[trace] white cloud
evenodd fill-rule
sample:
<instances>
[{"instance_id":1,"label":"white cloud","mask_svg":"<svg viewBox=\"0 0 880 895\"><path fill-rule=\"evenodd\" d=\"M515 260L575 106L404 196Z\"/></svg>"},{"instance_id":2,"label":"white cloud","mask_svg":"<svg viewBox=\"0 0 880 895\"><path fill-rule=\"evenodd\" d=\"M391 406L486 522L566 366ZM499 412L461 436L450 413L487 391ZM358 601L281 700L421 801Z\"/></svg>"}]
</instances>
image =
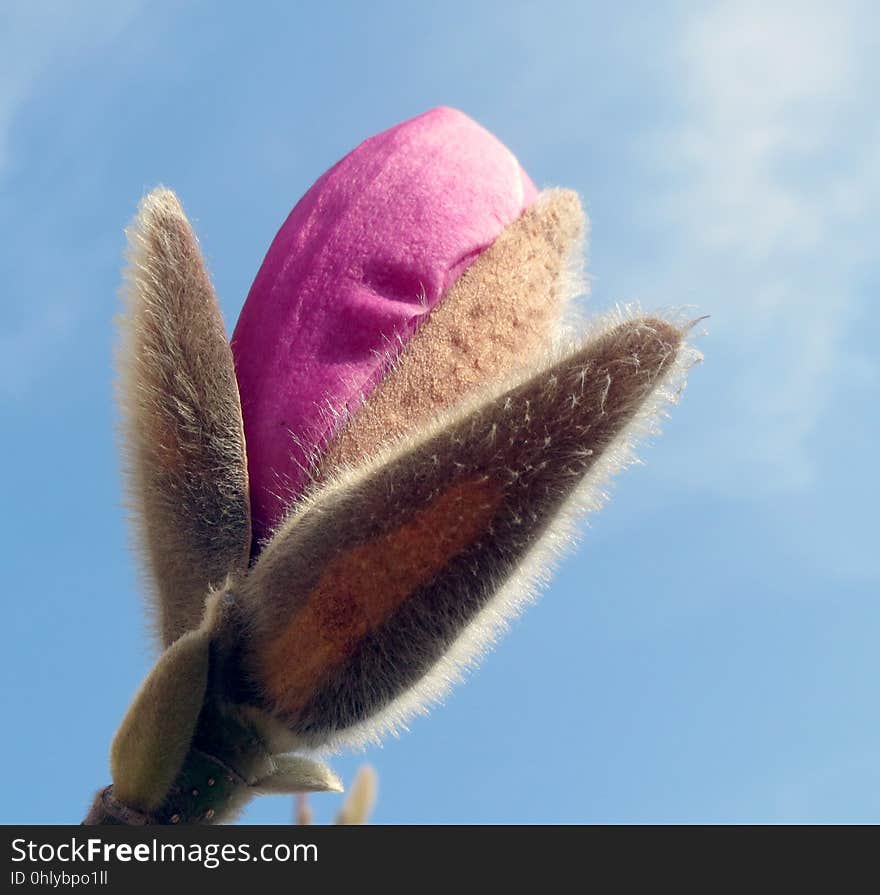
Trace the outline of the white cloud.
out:
<instances>
[{"instance_id":1,"label":"white cloud","mask_svg":"<svg viewBox=\"0 0 880 895\"><path fill-rule=\"evenodd\" d=\"M19 113L47 81L63 77L66 68L115 38L129 23L141 5L141 0L94 0L87 4L70 0L4 0L0 14L0 175L8 162L10 137Z\"/></svg>"},{"instance_id":2,"label":"white cloud","mask_svg":"<svg viewBox=\"0 0 880 895\"><path fill-rule=\"evenodd\" d=\"M6 0L0 10L0 191L12 159L12 137L20 114L32 103L40 102L68 72L115 38L131 21L140 6L140 0L94 0L88 4L75 2L41 2L37 0ZM56 349L71 338L77 324L77 314L71 301L72 283L65 285L67 301L44 298L38 290L34 295L11 297L6 283L7 297L16 304L18 313L7 315L0 337L0 399L22 400L49 363ZM56 244L53 260L59 265L59 248ZM19 214L32 214L32 209L24 208Z\"/></svg>"},{"instance_id":3,"label":"white cloud","mask_svg":"<svg viewBox=\"0 0 880 895\"><path fill-rule=\"evenodd\" d=\"M865 384L877 379L874 359L842 356L841 348L863 301L858 294L859 276L875 247L880 209L880 135L873 89L879 72L861 42L860 30L871 17L870 8L843 4L736 2L702 10L682 31L677 60L683 118L661 145L663 164L678 185L662 205L658 221L672 232L672 267L660 289L667 294L693 294L701 309L713 315L708 353L729 359L726 379L707 369L713 384L710 448L719 462L688 466L688 479L741 493L807 487L815 476L808 443L838 385L855 371Z\"/></svg>"},{"instance_id":4,"label":"white cloud","mask_svg":"<svg viewBox=\"0 0 880 895\"><path fill-rule=\"evenodd\" d=\"M695 166L699 179L691 199L699 212L710 212L701 231L703 242L737 250L757 261L777 252L788 253L816 248L823 236L827 219L813 184L786 181L784 163L822 153L834 139L835 113L840 98L852 84L851 29L854 23L827 3L823 8L802 4L788 7L739 2L723 4L687 28L682 42L685 82L685 100L694 118L681 147L684 157Z\"/></svg>"}]
</instances>

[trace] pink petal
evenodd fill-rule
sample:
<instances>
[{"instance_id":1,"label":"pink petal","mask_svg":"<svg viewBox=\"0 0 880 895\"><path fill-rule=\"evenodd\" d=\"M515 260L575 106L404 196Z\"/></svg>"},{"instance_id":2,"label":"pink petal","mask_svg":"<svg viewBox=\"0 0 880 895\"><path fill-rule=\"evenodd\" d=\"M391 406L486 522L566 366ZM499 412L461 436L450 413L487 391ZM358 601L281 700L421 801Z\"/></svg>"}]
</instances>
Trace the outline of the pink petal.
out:
<instances>
[{"instance_id":1,"label":"pink petal","mask_svg":"<svg viewBox=\"0 0 880 895\"><path fill-rule=\"evenodd\" d=\"M353 407L374 388L386 365L457 278L535 198L538 191L509 150L487 131L458 110L439 107L366 140L321 177L294 208L276 236L250 290L232 340L245 427L255 536L261 540L271 531L306 484L308 459L324 446L338 423L329 409Z\"/></svg>"}]
</instances>

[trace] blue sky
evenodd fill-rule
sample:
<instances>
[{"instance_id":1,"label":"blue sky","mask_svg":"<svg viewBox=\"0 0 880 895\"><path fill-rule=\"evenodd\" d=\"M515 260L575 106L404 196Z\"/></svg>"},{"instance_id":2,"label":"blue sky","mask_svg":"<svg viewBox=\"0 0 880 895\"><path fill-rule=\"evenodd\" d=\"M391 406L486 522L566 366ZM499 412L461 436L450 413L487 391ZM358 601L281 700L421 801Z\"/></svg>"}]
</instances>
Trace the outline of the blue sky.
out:
<instances>
[{"instance_id":1,"label":"blue sky","mask_svg":"<svg viewBox=\"0 0 880 895\"><path fill-rule=\"evenodd\" d=\"M7 0L0 9L0 396L5 466L0 527L5 575L1 657L3 717L1 822L78 822L95 788L108 782L107 749L116 725L152 659L121 501L112 398L112 357L124 228L144 191L161 182L177 190L198 230L230 329L270 240L291 207L320 173L365 137L438 104L461 107L508 143L540 186L563 185L580 191L592 221L590 311L637 298L646 308L689 305L711 316L700 344L706 356L660 438L615 483L612 502L585 527L582 546L477 673L442 706L385 747L333 759L345 779L366 759L380 771L379 822L877 821L880 817L880 727L876 694L880 671L880 553L877 549L878 317L880 202L880 117L877 98L880 18L873 3L601 3L288 4L145 3L134 0L53 3ZM283 823L291 814L290 799L271 797L254 802L245 821ZM318 821L332 816L338 796L312 798Z\"/></svg>"}]
</instances>

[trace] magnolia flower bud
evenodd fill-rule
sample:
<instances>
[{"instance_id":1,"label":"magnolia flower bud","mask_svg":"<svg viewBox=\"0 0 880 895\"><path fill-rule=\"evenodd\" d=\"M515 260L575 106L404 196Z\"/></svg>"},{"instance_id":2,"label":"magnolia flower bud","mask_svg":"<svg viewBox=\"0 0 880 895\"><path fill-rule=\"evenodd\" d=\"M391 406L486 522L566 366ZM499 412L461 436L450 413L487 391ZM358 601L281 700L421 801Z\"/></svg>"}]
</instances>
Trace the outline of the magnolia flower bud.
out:
<instances>
[{"instance_id":1,"label":"magnolia flower bud","mask_svg":"<svg viewBox=\"0 0 880 895\"><path fill-rule=\"evenodd\" d=\"M249 292L232 340L247 441L254 533L262 539L282 520L288 507L307 482L309 465L334 432L339 412L356 406L374 389L394 357L469 266L536 198L537 190L510 151L482 127L457 110L440 107L368 139L319 178L292 211L275 238Z\"/></svg>"}]
</instances>

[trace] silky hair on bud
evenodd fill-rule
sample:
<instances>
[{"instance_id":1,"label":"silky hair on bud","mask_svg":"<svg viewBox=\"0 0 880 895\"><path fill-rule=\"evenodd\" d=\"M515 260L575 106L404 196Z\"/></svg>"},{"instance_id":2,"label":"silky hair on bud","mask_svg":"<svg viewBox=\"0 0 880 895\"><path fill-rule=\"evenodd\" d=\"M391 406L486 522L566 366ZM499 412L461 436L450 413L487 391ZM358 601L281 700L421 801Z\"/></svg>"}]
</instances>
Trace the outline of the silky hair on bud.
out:
<instances>
[{"instance_id":1,"label":"silky hair on bud","mask_svg":"<svg viewBox=\"0 0 880 895\"><path fill-rule=\"evenodd\" d=\"M569 190L546 190L521 217L506 227L493 244L460 276L407 344L389 346L386 372L364 405L336 413L335 435L316 463L315 479L324 480L340 469L357 465L397 439L431 423L441 411L457 405L468 396L540 359L560 335L571 299L582 290L583 280L578 271L587 222L576 193Z\"/></svg>"},{"instance_id":2,"label":"silky hair on bud","mask_svg":"<svg viewBox=\"0 0 880 895\"><path fill-rule=\"evenodd\" d=\"M141 201L136 218L127 231L129 245L118 363L117 395L120 403L128 501L146 574L157 633L165 646L199 625L207 591L246 566L251 540L247 469L241 411L231 351L220 312L194 233L175 194L159 187Z\"/></svg>"},{"instance_id":3,"label":"silky hair on bud","mask_svg":"<svg viewBox=\"0 0 880 895\"><path fill-rule=\"evenodd\" d=\"M253 620L243 661L246 676L258 686L266 709L312 747L362 743L403 726L408 717L438 699L493 641L511 615L532 596L564 543L572 516L601 502L600 484L624 462L635 436L649 428L694 355L682 345L681 328L660 318L637 318L621 312L592 334L582 347L565 350L446 414L425 434L403 437L360 470L348 472L306 495L272 539L244 582L241 596Z\"/></svg>"},{"instance_id":4,"label":"silky hair on bud","mask_svg":"<svg viewBox=\"0 0 880 895\"><path fill-rule=\"evenodd\" d=\"M685 338L691 333L692 319L682 311L669 311L657 318L682 333L682 339L662 378L627 424L607 447L562 506L541 537L523 557L517 568L499 587L495 596L463 629L428 673L382 710L338 736L327 748L332 752L347 746L365 748L408 729L407 725L415 716L425 716L474 670L502 637L511 623L549 584L557 564L576 548L580 535L578 523L587 515L597 512L609 498L608 487L616 473L639 461L635 452L637 445L659 434L662 421L668 414L668 408L678 402L685 387L688 371L703 360L701 352ZM637 303L628 303L594 320L586 336L590 341L600 338L621 324L640 319L643 310ZM468 406L478 406L484 396L474 396ZM558 348L555 356L562 356L566 349Z\"/></svg>"}]
</instances>

